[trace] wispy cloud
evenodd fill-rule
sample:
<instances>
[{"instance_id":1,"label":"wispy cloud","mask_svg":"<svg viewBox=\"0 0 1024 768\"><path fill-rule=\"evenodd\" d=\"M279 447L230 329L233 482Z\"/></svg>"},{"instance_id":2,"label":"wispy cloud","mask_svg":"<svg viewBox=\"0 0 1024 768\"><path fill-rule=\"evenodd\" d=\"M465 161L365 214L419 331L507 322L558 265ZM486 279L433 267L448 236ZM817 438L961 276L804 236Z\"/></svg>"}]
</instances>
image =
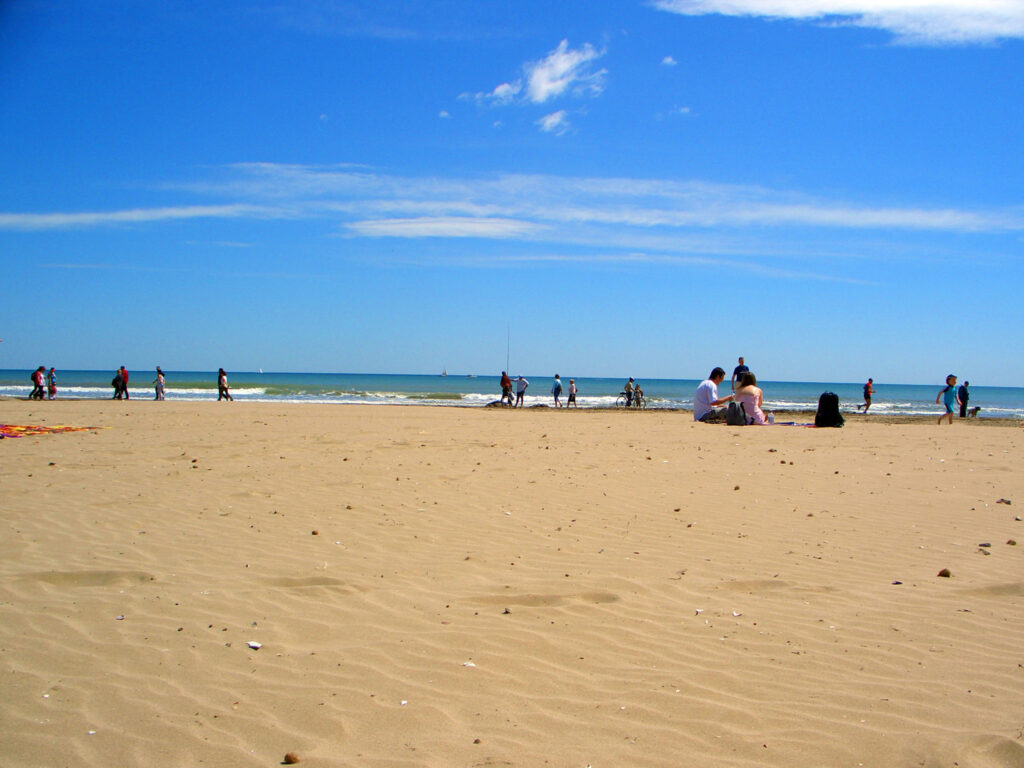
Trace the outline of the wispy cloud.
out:
<instances>
[{"instance_id":1,"label":"wispy cloud","mask_svg":"<svg viewBox=\"0 0 1024 768\"><path fill-rule=\"evenodd\" d=\"M566 133L571 127L566 110L560 110L544 116L535 122L540 127L542 131L559 135Z\"/></svg>"},{"instance_id":2,"label":"wispy cloud","mask_svg":"<svg viewBox=\"0 0 1024 768\"><path fill-rule=\"evenodd\" d=\"M526 64L525 69L527 82L526 94L530 101L539 104L544 103L569 91L578 95L597 96L604 90L604 77L607 73L605 69L595 70L590 64L605 54L588 43L575 50L569 48L567 40L562 40L556 49L540 60Z\"/></svg>"},{"instance_id":3,"label":"wispy cloud","mask_svg":"<svg viewBox=\"0 0 1024 768\"><path fill-rule=\"evenodd\" d=\"M1019 238L1024 229L1024 207L970 208L947 206L883 205L824 197L790 190L692 180L559 176L536 174L415 177L389 174L354 166L311 166L252 163L212 169L206 182L162 188L165 193L226 201L220 205L186 205L92 213L68 212L0 213L0 230L41 231L85 227L157 226L176 221L203 218L223 219L230 227L219 240L220 246L241 247L247 243L231 238L239 222L256 219L304 223L302 230L320 238L416 240L480 240L494 243L467 255L452 243L449 259L479 257L482 264L504 259L543 260L545 251L563 259L586 259L596 263L726 264L732 258L747 271L785 279L846 279L836 264L903 253L908 258L947 258L949 238L985 237L999 251L999 237Z\"/></svg>"},{"instance_id":4,"label":"wispy cloud","mask_svg":"<svg viewBox=\"0 0 1024 768\"><path fill-rule=\"evenodd\" d=\"M546 263L599 265L636 265L641 264L710 267L718 269L726 268L731 271L748 273L768 278L790 279L865 285L876 284L872 281L807 271L785 269L750 261L718 258L707 256L684 256L654 253L637 252L610 254L595 253L567 254L548 253L490 257L484 260L476 259L472 265L498 266L503 264ZM463 260L463 264L470 263Z\"/></svg>"},{"instance_id":5,"label":"wispy cloud","mask_svg":"<svg viewBox=\"0 0 1024 768\"><path fill-rule=\"evenodd\" d=\"M668 67L675 67L678 63L672 56L668 55L663 58L661 64Z\"/></svg>"},{"instance_id":6,"label":"wispy cloud","mask_svg":"<svg viewBox=\"0 0 1024 768\"><path fill-rule=\"evenodd\" d=\"M991 42L1001 39L1024 38L1024 4L1019 0L652 0L652 5L662 10L685 15L722 15L817 21L880 29L892 33L900 42L916 44L962 44Z\"/></svg>"},{"instance_id":7,"label":"wispy cloud","mask_svg":"<svg viewBox=\"0 0 1024 768\"><path fill-rule=\"evenodd\" d=\"M502 238L522 237L538 231L541 227L535 223L520 220L495 218L445 217L413 217L356 221L345 225L346 229L359 236L370 237L433 238Z\"/></svg>"},{"instance_id":8,"label":"wispy cloud","mask_svg":"<svg viewBox=\"0 0 1024 768\"><path fill-rule=\"evenodd\" d=\"M28 230L32 231L157 222L161 221L210 218L232 219L254 217L278 217L286 214L266 207L243 204L231 204L215 206L188 206L92 212L24 213L0 213L0 230Z\"/></svg>"},{"instance_id":9,"label":"wispy cloud","mask_svg":"<svg viewBox=\"0 0 1024 768\"><path fill-rule=\"evenodd\" d=\"M523 222L539 225L610 226L639 230L671 230L806 227L841 230L886 230L987 233L1024 231L1024 208L974 209L948 207L881 206L830 199L793 191L704 181L513 174L466 177L413 177L387 174L352 166L311 166L252 163L223 167L204 182L164 187L165 191L233 199L222 205L190 205L97 212L0 213L0 229L41 231L60 228L112 226L205 218L329 219L338 221L354 232L437 237L438 233L467 231L522 232ZM565 119L556 112L549 116L552 129Z\"/></svg>"},{"instance_id":10,"label":"wispy cloud","mask_svg":"<svg viewBox=\"0 0 1024 768\"><path fill-rule=\"evenodd\" d=\"M607 70L597 68L594 63L606 53L587 43L577 49L570 48L567 40L562 40L557 47L541 59L523 64L521 77L499 84L490 91L461 93L459 98L488 106L497 107L515 104L522 105L541 105L567 95L578 97L597 97L604 91ZM565 119L565 110L560 110L535 121L542 131L559 134L564 132L569 124L556 122L553 115L560 115Z\"/></svg>"}]
</instances>

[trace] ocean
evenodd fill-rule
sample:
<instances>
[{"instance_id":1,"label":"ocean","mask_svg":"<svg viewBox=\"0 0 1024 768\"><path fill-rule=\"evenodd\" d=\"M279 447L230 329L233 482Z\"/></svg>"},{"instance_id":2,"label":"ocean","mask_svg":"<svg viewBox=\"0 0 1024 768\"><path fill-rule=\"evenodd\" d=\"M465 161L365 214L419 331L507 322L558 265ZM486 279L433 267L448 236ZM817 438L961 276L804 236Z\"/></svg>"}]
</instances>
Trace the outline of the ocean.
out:
<instances>
[{"instance_id":1,"label":"ocean","mask_svg":"<svg viewBox=\"0 0 1024 768\"><path fill-rule=\"evenodd\" d=\"M424 405L458 407L481 407L500 398L499 376L300 373L229 372L230 393L239 401L396 405ZM862 383L758 381L765 394L765 410L815 410L820 393L831 390L839 396L843 412L853 412L862 401ZM944 409L934 403L936 395L943 386L941 382L922 385L876 383L871 413L909 415L939 415ZM981 418L1024 418L1024 388L971 386L970 406L981 406ZM111 398L113 371L58 370L58 398ZM650 409L691 409L698 379L650 379L641 381ZM168 400L213 401L217 399L216 372L165 371L166 395ZM580 378L576 378L580 408L613 408L626 378ZM0 396L26 398L31 389L29 370L0 370ZM526 405L551 404L552 375L525 376L531 382L526 394ZM155 371L131 371L129 392L133 399L153 399ZM567 395L569 376L563 376L563 403ZM719 389L724 395L728 390L728 381Z\"/></svg>"}]
</instances>

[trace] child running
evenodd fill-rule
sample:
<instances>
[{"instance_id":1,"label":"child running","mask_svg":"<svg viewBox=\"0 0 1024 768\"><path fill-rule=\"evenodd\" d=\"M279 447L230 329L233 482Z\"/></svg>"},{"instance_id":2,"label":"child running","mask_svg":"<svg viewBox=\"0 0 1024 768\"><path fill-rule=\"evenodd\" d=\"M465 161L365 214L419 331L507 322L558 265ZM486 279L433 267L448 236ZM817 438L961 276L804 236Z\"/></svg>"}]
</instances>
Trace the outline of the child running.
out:
<instances>
[{"instance_id":1,"label":"child running","mask_svg":"<svg viewBox=\"0 0 1024 768\"><path fill-rule=\"evenodd\" d=\"M956 389L957 377L951 374L946 377L946 387L938 393L936 400L936 404L943 403L945 408L945 413L938 418L937 424L941 425L943 419L948 417L948 422L951 426L953 422L954 406L958 406L960 401Z\"/></svg>"}]
</instances>

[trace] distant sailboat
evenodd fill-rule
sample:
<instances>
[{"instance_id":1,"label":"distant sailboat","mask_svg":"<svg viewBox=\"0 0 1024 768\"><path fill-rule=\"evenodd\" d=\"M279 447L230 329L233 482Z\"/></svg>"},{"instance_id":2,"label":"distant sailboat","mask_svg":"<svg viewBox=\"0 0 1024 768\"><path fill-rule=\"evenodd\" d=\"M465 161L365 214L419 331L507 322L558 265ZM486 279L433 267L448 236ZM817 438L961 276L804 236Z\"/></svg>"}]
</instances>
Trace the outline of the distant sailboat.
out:
<instances>
[{"instance_id":1,"label":"distant sailboat","mask_svg":"<svg viewBox=\"0 0 1024 768\"><path fill-rule=\"evenodd\" d=\"M446 367L444 367L442 373L440 374L443 378L444 377L448 376L448 373Z\"/></svg>"}]
</instances>

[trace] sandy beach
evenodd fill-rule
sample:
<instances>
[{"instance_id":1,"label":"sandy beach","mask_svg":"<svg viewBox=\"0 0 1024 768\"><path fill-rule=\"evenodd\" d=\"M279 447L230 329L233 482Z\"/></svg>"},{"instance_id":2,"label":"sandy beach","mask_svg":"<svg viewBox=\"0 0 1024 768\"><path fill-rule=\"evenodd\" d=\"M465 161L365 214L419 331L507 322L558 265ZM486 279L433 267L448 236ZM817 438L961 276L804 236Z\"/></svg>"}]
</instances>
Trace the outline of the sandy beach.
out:
<instances>
[{"instance_id":1,"label":"sandy beach","mask_svg":"<svg viewBox=\"0 0 1024 768\"><path fill-rule=\"evenodd\" d=\"M12 766L274 766L290 752L307 766L878 766L1024 767L1024 431L1012 425L849 419L845 429L700 426L688 414L279 404L0 400L0 423L87 426L94 430L0 440L0 764Z\"/></svg>"}]
</instances>

